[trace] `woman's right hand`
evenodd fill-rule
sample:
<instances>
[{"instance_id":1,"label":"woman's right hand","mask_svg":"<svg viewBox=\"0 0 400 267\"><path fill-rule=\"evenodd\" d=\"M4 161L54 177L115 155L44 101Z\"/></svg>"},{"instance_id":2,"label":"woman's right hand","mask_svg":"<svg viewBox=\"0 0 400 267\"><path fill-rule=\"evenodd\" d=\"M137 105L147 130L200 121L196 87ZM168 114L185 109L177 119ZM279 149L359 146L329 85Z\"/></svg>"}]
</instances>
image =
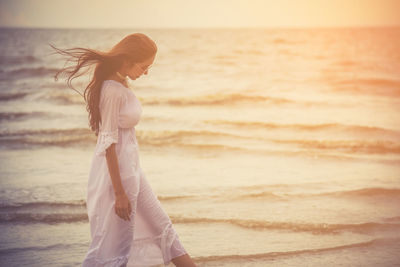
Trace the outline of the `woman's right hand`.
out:
<instances>
[{"instance_id":1,"label":"woman's right hand","mask_svg":"<svg viewBox=\"0 0 400 267\"><path fill-rule=\"evenodd\" d=\"M117 215L121 218L125 220L129 220L130 222L130 215L132 211L131 203L130 203L129 199L126 194L127 193L121 193L123 194L119 194L115 195L115 211Z\"/></svg>"}]
</instances>

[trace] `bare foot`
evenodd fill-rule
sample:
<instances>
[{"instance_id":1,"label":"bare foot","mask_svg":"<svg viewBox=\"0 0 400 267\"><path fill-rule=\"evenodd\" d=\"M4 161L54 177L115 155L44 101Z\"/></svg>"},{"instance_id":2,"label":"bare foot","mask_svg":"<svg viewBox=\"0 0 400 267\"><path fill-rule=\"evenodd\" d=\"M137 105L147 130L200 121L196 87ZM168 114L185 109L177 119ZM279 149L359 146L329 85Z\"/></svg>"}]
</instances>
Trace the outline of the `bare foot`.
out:
<instances>
[{"instance_id":1,"label":"bare foot","mask_svg":"<svg viewBox=\"0 0 400 267\"><path fill-rule=\"evenodd\" d=\"M174 266L181 267L197 267L191 258L188 254L183 254L185 255L182 255L172 259L170 260L176 265Z\"/></svg>"}]
</instances>

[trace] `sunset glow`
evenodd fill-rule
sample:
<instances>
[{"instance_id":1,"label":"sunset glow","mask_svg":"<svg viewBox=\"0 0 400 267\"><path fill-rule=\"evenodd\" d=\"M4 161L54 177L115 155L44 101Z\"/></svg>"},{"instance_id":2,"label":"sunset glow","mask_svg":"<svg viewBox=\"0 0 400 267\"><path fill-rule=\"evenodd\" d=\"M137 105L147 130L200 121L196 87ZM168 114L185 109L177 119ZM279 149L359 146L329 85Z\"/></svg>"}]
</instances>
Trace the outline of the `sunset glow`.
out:
<instances>
[{"instance_id":1,"label":"sunset glow","mask_svg":"<svg viewBox=\"0 0 400 267\"><path fill-rule=\"evenodd\" d=\"M7 0L0 2L0 26L6 27L51 27L74 28L129 28L133 27L150 28L177 28L200 27L205 28L212 27L324 27L391 26L400 25L400 18L398 14L400 9L400 1L392 0L300 0L296 1L288 0L275 1L271 0L221 0L217 1L207 0L202 1L188 0L146 0L96 1L92 0L86 1L73 0L69 1L39 0Z\"/></svg>"}]
</instances>

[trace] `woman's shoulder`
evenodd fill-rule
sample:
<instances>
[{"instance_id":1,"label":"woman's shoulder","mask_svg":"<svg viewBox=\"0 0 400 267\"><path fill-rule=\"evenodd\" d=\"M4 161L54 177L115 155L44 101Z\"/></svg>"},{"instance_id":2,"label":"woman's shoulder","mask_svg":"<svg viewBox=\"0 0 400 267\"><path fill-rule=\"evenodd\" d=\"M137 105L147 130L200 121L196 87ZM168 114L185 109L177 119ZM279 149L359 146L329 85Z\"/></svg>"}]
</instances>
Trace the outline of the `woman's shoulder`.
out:
<instances>
[{"instance_id":1,"label":"woman's shoulder","mask_svg":"<svg viewBox=\"0 0 400 267\"><path fill-rule=\"evenodd\" d=\"M104 80L102 86L102 90L101 88L102 94L103 94L107 96L114 96L121 97L125 95L125 90L126 90L123 85L116 81L112 80Z\"/></svg>"}]
</instances>

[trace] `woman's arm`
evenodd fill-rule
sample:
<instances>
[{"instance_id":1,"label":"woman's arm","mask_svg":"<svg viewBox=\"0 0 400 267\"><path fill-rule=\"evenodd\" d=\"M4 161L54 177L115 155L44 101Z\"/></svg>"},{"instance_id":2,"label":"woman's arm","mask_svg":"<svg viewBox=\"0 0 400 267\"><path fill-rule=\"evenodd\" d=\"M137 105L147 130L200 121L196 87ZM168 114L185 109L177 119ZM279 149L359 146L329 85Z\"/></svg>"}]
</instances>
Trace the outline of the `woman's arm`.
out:
<instances>
[{"instance_id":1,"label":"woman's arm","mask_svg":"<svg viewBox=\"0 0 400 267\"><path fill-rule=\"evenodd\" d=\"M118 163L118 159L115 150L115 145L113 142L106 150L106 158L108 167L112 182L115 196L126 194L123 188L119 171Z\"/></svg>"},{"instance_id":2,"label":"woman's arm","mask_svg":"<svg viewBox=\"0 0 400 267\"><path fill-rule=\"evenodd\" d=\"M118 216L125 220L130 220L130 216L132 212L132 207L130 201L127 196L124 190L121 180L118 164L118 160L115 149L115 145L113 142L106 150L106 158L109 171L113 186L114 190L115 198L115 211Z\"/></svg>"}]
</instances>

